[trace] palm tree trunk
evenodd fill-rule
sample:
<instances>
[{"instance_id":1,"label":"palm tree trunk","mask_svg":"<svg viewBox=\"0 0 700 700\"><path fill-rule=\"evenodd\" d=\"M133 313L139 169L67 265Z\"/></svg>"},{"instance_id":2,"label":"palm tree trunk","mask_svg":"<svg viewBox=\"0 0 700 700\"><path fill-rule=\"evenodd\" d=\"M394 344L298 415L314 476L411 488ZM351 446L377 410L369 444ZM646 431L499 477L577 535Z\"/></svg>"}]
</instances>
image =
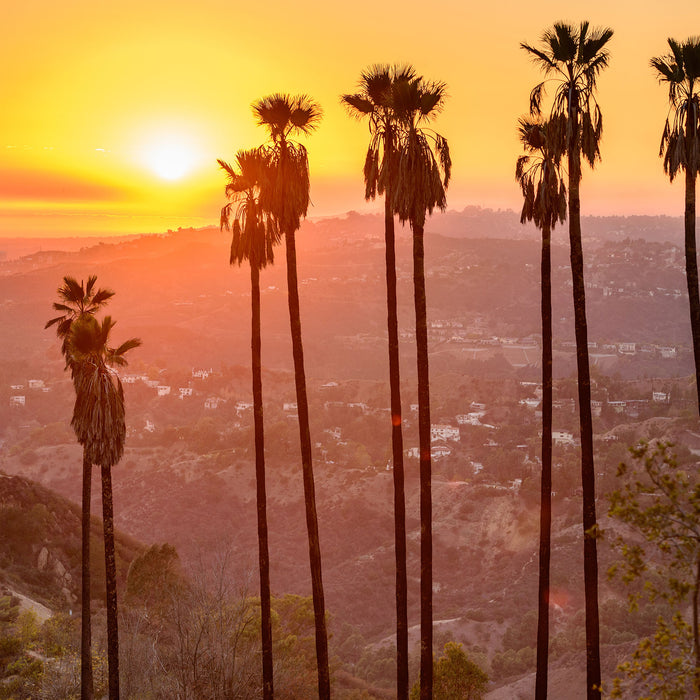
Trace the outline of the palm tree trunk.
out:
<instances>
[{"instance_id":1,"label":"palm tree trunk","mask_svg":"<svg viewBox=\"0 0 700 700\"><path fill-rule=\"evenodd\" d=\"M82 538L81 605L81 700L93 700L94 695L91 647L91 603L90 546L91 524L91 487L92 465L87 456L87 451L84 447L83 454L81 534Z\"/></svg>"},{"instance_id":2,"label":"palm tree trunk","mask_svg":"<svg viewBox=\"0 0 700 700\"><path fill-rule=\"evenodd\" d=\"M416 329L419 425L421 557L421 578L420 587L421 609L420 688L420 700L428 700L432 699L433 668L432 649L433 641L432 618L432 515L431 492L431 452L429 378L426 295L424 265L424 232L422 224L413 223L414 298Z\"/></svg>"},{"instance_id":3,"label":"palm tree trunk","mask_svg":"<svg viewBox=\"0 0 700 700\"><path fill-rule=\"evenodd\" d=\"M112 490L111 477L111 470L109 466L102 465L101 469L102 483L102 500L106 579L108 675L109 700L119 700L119 651L116 570Z\"/></svg>"},{"instance_id":4,"label":"palm tree trunk","mask_svg":"<svg viewBox=\"0 0 700 700\"><path fill-rule=\"evenodd\" d=\"M304 365L296 263L295 236L294 232L286 232L285 237L289 309L299 424L304 489L314 612L319 696L320 700L330 700L330 681L324 595L323 591L321 557L313 471L309 422L309 414Z\"/></svg>"},{"instance_id":5,"label":"palm tree trunk","mask_svg":"<svg viewBox=\"0 0 700 700\"><path fill-rule=\"evenodd\" d=\"M408 661L407 565L404 464L403 459L402 414L400 386L399 344L398 327L396 265L395 260L395 235L394 218L388 195L385 199L385 228L387 307L390 393L391 401L394 502L396 583L397 653L397 700L408 700L409 688Z\"/></svg>"},{"instance_id":6,"label":"palm tree trunk","mask_svg":"<svg viewBox=\"0 0 700 700\"><path fill-rule=\"evenodd\" d=\"M547 700L549 624L549 589L551 538L552 403L552 310L551 287L551 241L549 227L543 227L542 235L541 280L542 356L542 431L541 454L542 463L540 525L538 617L536 681L535 696L536 700Z\"/></svg>"},{"instance_id":7,"label":"palm tree trunk","mask_svg":"<svg viewBox=\"0 0 700 700\"><path fill-rule=\"evenodd\" d=\"M696 239L696 194L695 190L696 172L692 167L687 167L685 173L685 214L684 218L685 238L686 273L689 302L696 380L696 391L698 403L698 410L700 414L700 294L698 284L698 273Z\"/></svg>"},{"instance_id":8,"label":"palm tree trunk","mask_svg":"<svg viewBox=\"0 0 700 700\"><path fill-rule=\"evenodd\" d=\"M257 497L257 515L261 612L263 699L270 700L274 697L273 686L273 672L271 602L266 497L262 387L261 364L261 333L259 268L252 260L250 265L251 275L252 323L251 343L252 355L252 376L254 411L255 449Z\"/></svg>"},{"instance_id":9,"label":"palm tree trunk","mask_svg":"<svg viewBox=\"0 0 700 700\"><path fill-rule=\"evenodd\" d=\"M695 582L693 590L692 607L693 629L693 635L695 659L694 678L694 688L696 693L700 698L700 644L699 617L698 611L700 591L700 556L696 561L696 571Z\"/></svg>"},{"instance_id":10,"label":"palm tree trunk","mask_svg":"<svg viewBox=\"0 0 700 700\"><path fill-rule=\"evenodd\" d=\"M589 360L588 351L584 274L580 219L580 148L577 139L574 147L569 149L568 159L569 173L569 228L571 268L572 272L578 383L579 414L581 445L581 469L583 502L585 616L587 672L587 700L599 700L601 680L599 638L598 581L595 492L595 484ZM579 127L575 123L573 129L576 134Z\"/></svg>"}]
</instances>

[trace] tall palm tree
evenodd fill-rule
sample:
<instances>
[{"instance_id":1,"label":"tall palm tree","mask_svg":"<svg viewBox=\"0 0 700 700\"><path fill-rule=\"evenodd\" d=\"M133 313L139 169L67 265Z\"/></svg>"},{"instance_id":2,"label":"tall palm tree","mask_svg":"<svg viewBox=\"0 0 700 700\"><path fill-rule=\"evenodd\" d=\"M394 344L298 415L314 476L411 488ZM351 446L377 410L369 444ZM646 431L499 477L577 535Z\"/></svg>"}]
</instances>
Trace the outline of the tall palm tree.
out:
<instances>
[{"instance_id":1,"label":"tall palm tree","mask_svg":"<svg viewBox=\"0 0 700 700\"><path fill-rule=\"evenodd\" d=\"M100 465L102 485L103 530L105 554L108 646L108 683L110 700L119 700L119 677L117 599L111 467L119 461L123 453L126 431L124 397L121 381L111 367L127 365L125 354L142 343L134 337L113 349L109 344L109 336L114 324L110 316L106 316L101 324L91 315L83 315L72 324L67 349L74 376L76 399L71 424L90 464Z\"/></svg>"},{"instance_id":2,"label":"tall palm tree","mask_svg":"<svg viewBox=\"0 0 700 700\"><path fill-rule=\"evenodd\" d=\"M307 151L303 145L292 140L293 135L312 133L321 119L321 108L306 95L292 97L286 94L274 94L260 99L252 105L258 124L267 129L271 141L265 148L265 155L269 165L269 176L260 194L260 203L263 209L274 217L279 231L285 238L288 299L299 423L300 441L314 612L319 697L323 700L330 698L330 679L324 595L309 423L309 414L304 365L297 273L295 234L308 210L310 185Z\"/></svg>"},{"instance_id":3,"label":"tall palm tree","mask_svg":"<svg viewBox=\"0 0 700 700\"><path fill-rule=\"evenodd\" d=\"M409 222L413 236L414 299L415 308L419 423L421 556L421 631L420 698L426 700L432 697L433 660L432 655L432 537L430 406L426 296L424 262L424 228L426 215L437 208L444 210L446 206L446 188L450 179L451 163L447 139L423 126L441 111L444 102L446 86L440 82L426 82L421 77L396 83L392 97L393 108L400 126L395 184L392 189L392 208L402 223Z\"/></svg>"},{"instance_id":4,"label":"tall palm tree","mask_svg":"<svg viewBox=\"0 0 700 700\"><path fill-rule=\"evenodd\" d=\"M250 266L252 319L251 323L252 383L253 388L258 530L261 616L263 695L264 700L273 700L273 676L271 602L265 472L261 356L260 287L259 279L260 270L274 261L273 245L279 241L280 235L276 220L260 208L260 190L267 172L267 163L262 151L256 149L237 152L235 168L222 160L218 161L228 177L225 193L229 200L221 211L221 228L232 232L230 263L241 265L246 259Z\"/></svg>"},{"instance_id":5,"label":"tall palm tree","mask_svg":"<svg viewBox=\"0 0 700 700\"><path fill-rule=\"evenodd\" d=\"M614 31L608 28L590 29L588 22L582 22L578 27L558 21L543 33L539 48L521 42L521 47L526 50L544 73L546 79L532 90L530 98L531 113L541 115L541 103L548 77L557 85L550 116L565 120L565 147L568 171L568 201L570 254L573 286L580 428L581 435L584 549L584 577L586 624L587 698L599 698L601 679L600 667L595 494L595 481L589 363L580 210L581 155L593 167L600 158L599 146L602 133L602 115L595 97L597 77L610 61L606 46Z\"/></svg>"},{"instance_id":6,"label":"tall palm tree","mask_svg":"<svg viewBox=\"0 0 700 700\"><path fill-rule=\"evenodd\" d=\"M664 170L672 182L680 170L685 171L685 214L684 218L685 238L686 272L696 377L696 390L698 398L698 409L700 413L700 295L698 287L698 276L696 238L696 197L695 190L700 162L700 37L692 37L681 43L669 37L668 43L672 53L651 59L651 65L656 71L660 82L669 84L669 112L664 126L659 153L664 159Z\"/></svg>"},{"instance_id":7,"label":"tall palm tree","mask_svg":"<svg viewBox=\"0 0 700 700\"><path fill-rule=\"evenodd\" d=\"M542 233L541 272L542 367L542 433L541 454L542 464L541 489L537 653L535 700L545 700L547 696L549 625L549 593L551 534L552 407L552 307L551 284L551 232L557 222L564 222L566 214L566 190L560 170L565 134L565 125L561 119L549 121L521 119L518 126L519 137L526 154L518 158L516 166L516 179L520 185L524 199L520 223L532 220Z\"/></svg>"},{"instance_id":8,"label":"tall palm tree","mask_svg":"<svg viewBox=\"0 0 700 700\"><path fill-rule=\"evenodd\" d=\"M83 449L81 535L82 540L81 573L81 700L92 700L94 694L91 651L90 580L90 525L92 464L87 458L87 453ZM61 350L66 360L66 368L70 367L70 356L68 352L68 342L73 322L85 315L94 315L115 294L110 289L95 289L97 276L90 276L86 285L82 280L79 284L76 279L70 276L64 276L62 285L58 290L59 302L54 302L53 308L61 314L45 323L45 329L56 325L56 333L61 342Z\"/></svg>"},{"instance_id":9,"label":"tall palm tree","mask_svg":"<svg viewBox=\"0 0 700 700\"><path fill-rule=\"evenodd\" d=\"M392 191L395 174L399 125L392 107L392 93L398 83L416 78L415 71L411 66L374 65L362 72L358 93L341 95L341 100L352 116L369 119L370 143L366 154L364 170L365 198L369 200L384 193L385 262L387 297L387 315L394 495L395 533L397 648L397 699L407 700L409 691L408 664L408 628L405 496L400 379L394 213L392 207Z\"/></svg>"}]
</instances>

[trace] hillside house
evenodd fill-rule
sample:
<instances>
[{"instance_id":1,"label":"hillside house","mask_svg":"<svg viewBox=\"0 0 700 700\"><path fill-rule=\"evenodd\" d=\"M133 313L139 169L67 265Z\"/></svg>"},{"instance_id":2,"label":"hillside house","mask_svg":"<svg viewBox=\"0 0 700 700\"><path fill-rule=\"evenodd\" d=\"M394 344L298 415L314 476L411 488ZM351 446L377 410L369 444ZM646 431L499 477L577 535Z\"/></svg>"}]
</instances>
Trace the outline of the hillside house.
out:
<instances>
[{"instance_id":1,"label":"hillside house","mask_svg":"<svg viewBox=\"0 0 700 700\"><path fill-rule=\"evenodd\" d=\"M160 397L166 396L170 394L171 392L171 387L167 385L158 385L157 388L157 395Z\"/></svg>"},{"instance_id":2,"label":"hillside house","mask_svg":"<svg viewBox=\"0 0 700 700\"><path fill-rule=\"evenodd\" d=\"M460 428L444 424L431 425L431 441L434 442L440 440L449 440L457 442L460 441L460 434L459 429Z\"/></svg>"},{"instance_id":3,"label":"hillside house","mask_svg":"<svg viewBox=\"0 0 700 700\"><path fill-rule=\"evenodd\" d=\"M446 445L435 445L431 447L431 458L437 460L444 457L448 456L452 453L452 449Z\"/></svg>"},{"instance_id":4,"label":"hillside house","mask_svg":"<svg viewBox=\"0 0 700 700\"><path fill-rule=\"evenodd\" d=\"M44 385L44 380L36 379L29 379L28 381L28 385L29 389L35 390L44 388L45 384Z\"/></svg>"},{"instance_id":5,"label":"hillside house","mask_svg":"<svg viewBox=\"0 0 700 700\"><path fill-rule=\"evenodd\" d=\"M223 399L216 397L209 397L205 400L204 407L205 409L214 410L218 408L219 403L223 402Z\"/></svg>"},{"instance_id":6,"label":"hillside house","mask_svg":"<svg viewBox=\"0 0 700 700\"><path fill-rule=\"evenodd\" d=\"M575 443L574 439L573 434L567 431L552 431L552 440L555 445L564 446L574 446Z\"/></svg>"},{"instance_id":7,"label":"hillside house","mask_svg":"<svg viewBox=\"0 0 700 700\"><path fill-rule=\"evenodd\" d=\"M10 397L10 406L12 407L25 406L26 400L25 395L16 395Z\"/></svg>"},{"instance_id":8,"label":"hillside house","mask_svg":"<svg viewBox=\"0 0 700 700\"><path fill-rule=\"evenodd\" d=\"M190 397L193 395L193 388L191 387L179 387L178 392L179 390L179 398L183 400L185 396Z\"/></svg>"}]
</instances>

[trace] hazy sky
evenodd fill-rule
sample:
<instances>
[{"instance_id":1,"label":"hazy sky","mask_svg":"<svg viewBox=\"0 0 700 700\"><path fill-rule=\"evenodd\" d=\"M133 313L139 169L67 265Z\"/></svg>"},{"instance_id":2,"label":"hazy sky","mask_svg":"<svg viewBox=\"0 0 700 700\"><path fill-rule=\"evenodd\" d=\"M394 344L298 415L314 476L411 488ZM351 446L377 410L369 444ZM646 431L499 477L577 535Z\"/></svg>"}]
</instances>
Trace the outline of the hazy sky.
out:
<instances>
[{"instance_id":1,"label":"hazy sky","mask_svg":"<svg viewBox=\"0 0 700 700\"><path fill-rule=\"evenodd\" d=\"M255 99L275 91L309 94L323 106L324 118L318 131L307 140L312 172L313 217L373 208L363 200L362 167L367 140L367 125L350 119L338 102L339 93L354 91L361 70L374 62L411 62L422 75L447 82L449 99L434 127L449 139L455 168L447 205L458 210L467 205L518 208L520 196L512 175L519 148L515 133L516 119L527 110L529 91L540 75L518 43L536 43L544 29L557 20L612 26L611 63L599 80L599 101L604 114L603 161L594 172L585 170L582 189L583 214L682 214L682 181L671 186L663 174L657 149L667 108L667 92L649 68L649 58L667 52L666 37L681 39L700 32L700 4L695 0L680 0L672 4L627 0L558 3L476 2L450 0L335 3L322 1L240 3L229 0L123 0L109 3L102 0L25 0L4 6L0 60L3 67L0 118L0 235L44 235L107 231L145 232L216 223L223 200L223 177L214 160L263 142L266 133L255 125L249 107Z\"/></svg>"}]
</instances>

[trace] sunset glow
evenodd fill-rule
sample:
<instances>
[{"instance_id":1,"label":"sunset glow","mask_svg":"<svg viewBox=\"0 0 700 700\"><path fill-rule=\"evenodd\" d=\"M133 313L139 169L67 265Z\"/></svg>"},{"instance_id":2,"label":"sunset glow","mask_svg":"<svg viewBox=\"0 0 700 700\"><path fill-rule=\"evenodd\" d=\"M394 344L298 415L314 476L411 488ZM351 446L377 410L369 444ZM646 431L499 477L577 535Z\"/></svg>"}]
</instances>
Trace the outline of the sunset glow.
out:
<instances>
[{"instance_id":1,"label":"sunset glow","mask_svg":"<svg viewBox=\"0 0 700 700\"><path fill-rule=\"evenodd\" d=\"M325 110L319 130L307 139L312 174L312 217L378 209L379 203L365 203L361 176L368 127L349 118L339 103L339 94L354 90L361 70L374 62L410 62L428 78L446 81L449 100L434 127L450 141L454 167L447 206L458 210L469 204L517 209L520 196L512 175L518 150L515 123L527 111L529 91L540 76L518 44L537 41L543 30L558 19L612 26L611 64L599 79L599 100L604 116L602 159L594 175L583 172L583 214L680 214L682 187L668 184L657 154L668 99L649 67L649 57L665 53L667 36L682 38L699 31L700 11L696 3L684 0L669 9L653 3L642 12L629 0L612 4L600 1L570 3L563 18L560 4L547 0L536 5L470 6L443 0L433 7L442 20L439 31L430 31L410 4L389 3L380 7L363 1L350 16L331 5L312 0L293 13L279 1L237 8L218 0L206 0L200 4L127 1L116 6L77 0L65 7L41 1L13 5L6 10L8 31L0 49L3 65L12 66L5 79L0 128L0 235L42 234L47 227L36 228L37 207L55 232L84 231L85 216L95 217L89 229L146 231L162 219L162 227L214 224L221 204L223 182L215 158L231 158L238 149L259 145L266 136L255 124L249 107L255 99L275 91L310 94ZM275 13L284 13L283 30L268 21ZM630 104L645 106L630 119Z\"/></svg>"}]
</instances>

